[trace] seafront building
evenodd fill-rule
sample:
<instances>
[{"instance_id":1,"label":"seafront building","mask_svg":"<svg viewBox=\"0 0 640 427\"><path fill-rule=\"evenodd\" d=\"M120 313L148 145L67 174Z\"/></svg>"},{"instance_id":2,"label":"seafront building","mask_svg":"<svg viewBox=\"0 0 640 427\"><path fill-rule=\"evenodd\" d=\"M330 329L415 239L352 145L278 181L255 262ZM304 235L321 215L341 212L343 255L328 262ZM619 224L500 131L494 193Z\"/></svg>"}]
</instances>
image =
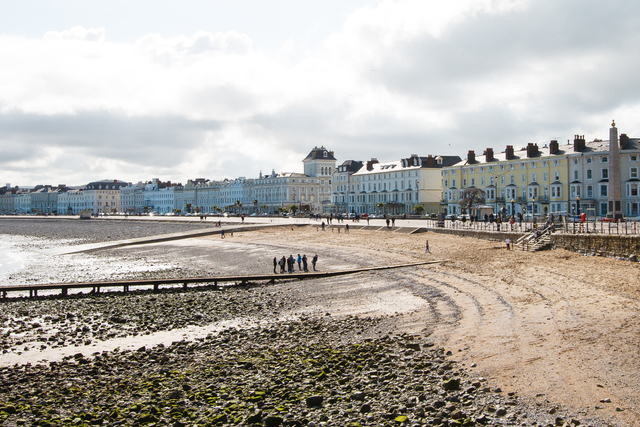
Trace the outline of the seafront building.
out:
<instances>
[{"instance_id":1,"label":"seafront building","mask_svg":"<svg viewBox=\"0 0 640 427\"><path fill-rule=\"evenodd\" d=\"M78 214L83 211L89 211L94 215L119 212L120 189L128 184L119 180L103 180L91 182L81 189L71 189L58 195L56 212L60 214ZM31 213L41 213L32 208Z\"/></svg>"},{"instance_id":2,"label":"seafront building","mask_svg":"<svg viewBox=\"0 0 640 427\"><path fill-rule=\"evenodd\" d=\"M560 147L556 140L540 148L537 144L531 143L521 150L516 150L509 144L503 153L495 153L493 148L487 148L481 156L476 156L474 151L470 150L465 159L450 167L442 168L443 196L442 200L443 212L456 215L464 213L477 214L477 212L464 212L465 208L461 203L467 189L481 189L484 195L484 207L492 209L493 213L512 215L531 213L536 215L552 213L567 213L568 175L566 147Z\"/></svg>"},{"instance_id":3,"label":"seafront building","mask_svg":"<svg viewBox=\"0 0 640 427\"><path fill-rule=\"evenodd\" d=\"M460 162L460 156L433 156L421 157L413 153L410 157L393 161L379 162L375 157L368 161L356 172L352 176L355 186L355 213L370 213L397 215L413 213L414 209L417 205L422 205L426 213L435 213L440 212L440 204L442 197L442 176L441 171L445 168Z\"/></svg>"},{"instance_id":4,"label":"seafront building","mask_svg":"<svg viewBox=\"0 0 640 427\"><path fill-rule=\"evenodd\" d=\"M603 217L612 211L610 196L615 181L618 195L618 212L627 217L637 217L640 213L640 139L621 134L618 140L617 128L612 141L617 150L611 149L610 141L597 139L589 142L581 135L575 135L573 141L561 146L555 139L540 148L532 143L517 151L510 144L502 153L494 153L493 148L487 148L481 156L476 156L474 151L469 151L466 159L442 170L442 212L447 214L478 213L465 211L461 203L466 189L480 189L484 195L484 208L489 208L494 213L509 215L538 215L545 216L549 214L572 215L585 213L591 217L599 216ZM613 168L612 151L619 166Z\"/></svg>"}]
</instances>

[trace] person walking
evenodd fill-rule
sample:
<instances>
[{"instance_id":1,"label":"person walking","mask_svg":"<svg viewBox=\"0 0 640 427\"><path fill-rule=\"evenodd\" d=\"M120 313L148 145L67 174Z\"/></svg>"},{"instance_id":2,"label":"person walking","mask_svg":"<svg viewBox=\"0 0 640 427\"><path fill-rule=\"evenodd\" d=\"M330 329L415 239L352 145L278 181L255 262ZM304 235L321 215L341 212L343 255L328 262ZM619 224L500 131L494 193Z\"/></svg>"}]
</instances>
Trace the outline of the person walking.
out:
<instances>
[{"instance_id":1,"label":"person walking","mask_svg":"<svg viewBox=\"0 0 640 427\"><path fill-rule=\"evenodd\" d=\"M348 222L345 226L345 233L349 233L349 225Z\"/></svg>"},{"instance_id":2,"label":"person walking","mask_svg":"<svg viewBox=\"0 0 640 427\"><path fill-rule=\"evenodd\" d=\"M280 260L279 262L280 268L280 272L281 274L285 272L285 269L286 259L284 255Z\"/></svg>"},{"instance_id":3,"label":"person walking","mask_svg":"<svg viewBox=\"0 0 640 427\"><path fill-rule=\"evenodd\" d=\"M505 242L506 244L506 249L509 250L511 249L511 242L509 238L506 238Z\"/></svg>"},{"instance_id":4,"label":"person walking","mask_svg":"<svg viewBox=\"0 0 640 427\"><path fill-rule=\"evenodd\" d=\"M225 237L225 230L223 230L225 229L221 230L221 238L224 239Z\"/></svg>"},{"instance_id":5,"label":"person walking","mask_svg":"<svg viewBox=\"0 0 640 427\"><path fill-rule=\"evenodd\" d=\"M425 253L429 253L429 254L431 253L430 250L428 239L426 241L426 248Z\"/></svg>"},{"instance_id":6,"label":"person walking","mask_svg":"<svg viewBox=\"0 0 640 427\"><path fill-rule=\"evenodd\" d=\"M298 254L297 258L298 270L302 270L301 266L302 258L300 254Z\"/></svg>"},{"instance_id":7,"label":"person walking","mask_svg":"<svg viewBox=\"0 0 640 427\"><path fill-rule=\"evenodd\" d=\"M308 263L307 258L305 253L302 258L303 266L303 268L304 272L308 272Z\"/></svg>"},{"instance_id":8,"label":"person walking","mask_svg":"<svg viewBox=\"0 0 640 427\"><path fill-rule=\"evenodd\" d=\"M313 270L316 271L316 264L318 259L318 255L316 253L312 259L312 262Z\"/></svg>"},{"instance_id":9,"label":"person walking","mask_svg":"<svg viewBox=\"0 0 640 427\"><path fill-rule=\"evenodd\" d=\"M277 270L278 262L277 257L274 257L273 262L274 274L277 274Z\"/></svg>"}]
</instances>

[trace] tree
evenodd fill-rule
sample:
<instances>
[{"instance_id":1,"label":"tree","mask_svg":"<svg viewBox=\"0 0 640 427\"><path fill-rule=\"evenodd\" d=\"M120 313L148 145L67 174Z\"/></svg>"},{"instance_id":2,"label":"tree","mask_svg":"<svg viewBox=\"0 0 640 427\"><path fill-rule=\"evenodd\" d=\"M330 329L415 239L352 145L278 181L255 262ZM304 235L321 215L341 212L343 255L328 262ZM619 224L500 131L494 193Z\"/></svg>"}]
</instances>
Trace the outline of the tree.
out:
<instances>
[{"instance_id":1,"label":"tree","mask_svg":"<svg viewBox=\"0 0 640 427\"><path fill-rule=\"evenodd\" d=\"M259 200L255 199L253 201L254 208L257 212L257 207L259 202L257 201Z\"/></svg>"},{"instance_id":2,"label":"tree","mask_svg":"<svg viewBox=\"0 0 640 427\"><path fill-rule=\"evenodd\" d=\"M381 202L377 204L377 208L378 207L380 211L382 211L384 207L384 203L382 202Z\"/></svg>"},{"instance_id":3,"label":"tree","mask_svg":"<svg viewBox=\"0 0 640 427\"><path fill-rule=\"evenodd\" d=\"M485 201L485 191L478 188L468 188L463 190L459 204L461 208L462 213L468 213L473 206L479 204L483 204Z\"/></svg>"},{"instance_id":4,"label":"tree","mask_svg":"<svg viewBox=\"0 0 640 427\"><path fill-rule=\"evenodd\" d=\"M412 209L419 215L423 215L425 209L423 205L417 205Z\"/></svg>"},{"instance_id":5,"label":"tree","mask_svg":"<svg viewBox=\"0 0 640 427\"><path fill-rule=\"evenodd\" d=\"M192 204L191 203L187 203L185 207L185 208L187 212L187 213L191 213Z\"/></svg>"},{"instance_id":6,"label":"tree","mask_svg":"<svg viewBox=\"0 0 640 427\"><path fill-rule=\"evenodd\" d=\"M298 209L298 206L296 205L292 205L290 208L290 209L294 216L295 215Z\"/></svg>"}]
</instances>

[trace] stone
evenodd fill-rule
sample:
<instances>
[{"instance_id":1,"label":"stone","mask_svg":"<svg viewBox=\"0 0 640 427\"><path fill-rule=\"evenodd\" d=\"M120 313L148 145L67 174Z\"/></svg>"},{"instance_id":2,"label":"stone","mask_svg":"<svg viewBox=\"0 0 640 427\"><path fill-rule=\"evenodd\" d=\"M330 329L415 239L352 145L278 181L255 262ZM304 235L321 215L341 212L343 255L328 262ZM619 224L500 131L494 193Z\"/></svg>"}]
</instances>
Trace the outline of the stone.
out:
<instances>
[{"instance_id":1,"label":"stone","mask_svg":"<svg viewBox=\"0 0 640 427\"><path fill-rule=\"evenodd\" d=\"M267 427L276 427L280 426L283 422L283 418L275 416L269 416L264 419L264 425Z\"/></svg>"},{"instance_id":2,"label":"stone","mask_svg":"<svg viewBox=\"0 0 640 427\"><path fill-rule=\"evenodd\" d=\"M451 379L446 381L443 384L443 388L448 391L460 390L460 380L458 379Z\"/></svg>"},{"instance_id":3,"label":"stone","mask_svg":"<svg viewBox=\"0 0 640 427\"><path fill-rule=\"evenodd\" d=\"M318 407L322 406L324 397L321 395L313 395L315 396L310 396L306 398L306 403L307 407Z\"/></svg>"}]
</instances>

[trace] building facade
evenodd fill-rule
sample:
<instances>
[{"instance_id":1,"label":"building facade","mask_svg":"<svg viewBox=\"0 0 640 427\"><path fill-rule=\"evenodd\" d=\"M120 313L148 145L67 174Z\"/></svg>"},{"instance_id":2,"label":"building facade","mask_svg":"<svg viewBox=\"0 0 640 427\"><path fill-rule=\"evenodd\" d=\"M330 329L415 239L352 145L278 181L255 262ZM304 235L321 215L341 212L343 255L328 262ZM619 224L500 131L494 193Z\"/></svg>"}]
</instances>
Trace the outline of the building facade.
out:
<instances>
[{"instance_id":1,"label":"building facade","mask_svg":"<svg viewBox=\"0 0 640 427\"><path fill-rule=\"evenodd\" d=\"M430 155L424 158L414 154L408 158L382 163L375 158L370 160L352 176L355 184L355 213L400 215L413 213L417 205L423 206L425 213L439 212L442 190L442 178L441 169L460 162L460 156L436 156Z\"/></svg>"}]
</instances>

